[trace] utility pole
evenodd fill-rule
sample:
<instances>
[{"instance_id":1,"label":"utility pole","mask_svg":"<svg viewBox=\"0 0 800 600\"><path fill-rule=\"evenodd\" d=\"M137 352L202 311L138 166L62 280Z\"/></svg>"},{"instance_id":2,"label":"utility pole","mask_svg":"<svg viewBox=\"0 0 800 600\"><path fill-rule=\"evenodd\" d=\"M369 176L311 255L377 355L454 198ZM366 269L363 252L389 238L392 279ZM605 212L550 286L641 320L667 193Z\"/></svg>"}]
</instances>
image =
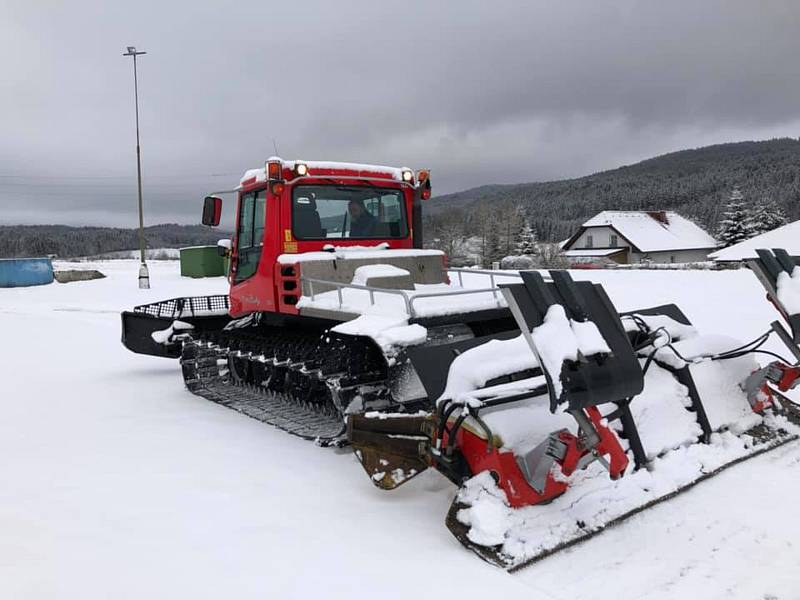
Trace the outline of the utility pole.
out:
<instances>
[{"instance_id":1,"label":"utility pole","mask_svg":"<svg viewBox=\"0 0 800 600\"><path fill-rule=\"evenodd\" d=\"M147 54L143 51L137 51L135 47L129 46L123 56L132 56L134 69L135 108L136 136L137 169L138 187L139 229L139 236L140 256L141 262L138 279L140 289L150 289L149 277L149 273L145 258L145 247L143 217L142 188L141 177L141 157L140 152L139 129L138 92L137 62L136 56Z\"/></svg>"}]
</instances>

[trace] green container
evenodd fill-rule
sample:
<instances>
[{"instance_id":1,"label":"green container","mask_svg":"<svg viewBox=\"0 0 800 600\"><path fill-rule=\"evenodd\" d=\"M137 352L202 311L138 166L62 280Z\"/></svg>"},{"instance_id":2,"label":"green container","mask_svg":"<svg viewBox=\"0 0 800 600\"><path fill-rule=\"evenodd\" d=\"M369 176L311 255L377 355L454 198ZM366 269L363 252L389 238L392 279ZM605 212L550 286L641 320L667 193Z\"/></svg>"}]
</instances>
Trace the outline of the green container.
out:
<instances>
[{"instance_id":1,"label":"green container","mask_svg":"<svg viewBox=\"0 0 800 600\"><path fill-rule=\"evenodd\" d=\"M195 278L224 276L226 272L223 258L218 253L217 246L198 246L194 247L181 248L180 253L181 275Z\"/></svg>"}]
</instances>

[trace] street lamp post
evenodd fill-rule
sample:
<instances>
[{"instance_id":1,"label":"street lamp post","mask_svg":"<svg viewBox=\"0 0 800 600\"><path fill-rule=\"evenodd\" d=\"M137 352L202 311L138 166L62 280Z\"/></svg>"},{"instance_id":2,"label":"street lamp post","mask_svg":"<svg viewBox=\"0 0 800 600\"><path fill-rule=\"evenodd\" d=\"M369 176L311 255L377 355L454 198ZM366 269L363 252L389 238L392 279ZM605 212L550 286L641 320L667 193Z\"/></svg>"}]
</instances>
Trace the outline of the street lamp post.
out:
<instances>
[{"instance_id":1,"label":"street lamp post","mask_svg":"<svg viewBox=\"0 0 800 600\"><path fill-rule=\"evenodd\" d=\"M139 132L138 91L137 63L135 58L139 55L147 54L143 51L137 51L135 47L129 46L123 56L133 56L135 96L136 140L137 167L138 189L139 227L139 236L140 256L141 262L138 279L140 289L150 289L149 277L149 273L145 258L145 242L144 237L141 171Z\"/></svg>"}]
</instances>

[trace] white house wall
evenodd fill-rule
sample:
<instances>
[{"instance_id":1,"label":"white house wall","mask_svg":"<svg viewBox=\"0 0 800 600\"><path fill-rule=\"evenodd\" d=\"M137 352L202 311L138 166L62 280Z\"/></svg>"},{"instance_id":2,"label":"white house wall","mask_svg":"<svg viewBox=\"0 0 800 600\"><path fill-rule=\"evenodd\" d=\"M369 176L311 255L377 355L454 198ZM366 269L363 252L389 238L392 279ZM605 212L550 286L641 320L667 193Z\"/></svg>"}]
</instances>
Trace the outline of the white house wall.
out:
<instances>
[{"instance_id":1,"label":"white house wall","mask_svg":"<svg viewBox=\"0 0 800 600\"><path fill-rule=\"evenodd\" d=\"M593 227L585 230L568 249L584 249L588 247L595 248L628 247L628 243L610 227ZM611 244L611 235L617 235L618 240L616 245ZM592 246L586 246L588 236L592 236Z\"/></svg>"},{"instance_id":2,"label":"white house wall","mask_svg":"<svg viewBox=\"0 0 800 600\"><path fill-rule=\"evenodd\" d=\"M700 262L708 260L708 255L711 249L699 250L680 250L657 252L644 253L630 252L630 263L640 263L646 260L656 263L677 263Z\"/></svg>"}]
</instances>

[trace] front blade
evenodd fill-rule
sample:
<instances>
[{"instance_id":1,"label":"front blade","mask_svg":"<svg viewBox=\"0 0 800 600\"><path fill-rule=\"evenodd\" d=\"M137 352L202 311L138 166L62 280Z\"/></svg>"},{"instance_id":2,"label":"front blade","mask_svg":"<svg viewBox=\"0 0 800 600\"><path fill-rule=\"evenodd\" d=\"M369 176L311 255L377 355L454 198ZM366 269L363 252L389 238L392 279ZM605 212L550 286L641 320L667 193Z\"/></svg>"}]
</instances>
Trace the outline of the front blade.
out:
<instances>
[{"instance_id":1,"label":"front blade","mask_svg":"<svg viewBox=\"0 0 800 600\"><path fill-rule=\"evenodd\" d=\"M678 495L700 483L739 463L794 441L800 437L795 416L787 411L788 421L770 419L737 436L728 431L719 435L727 438L717 444L694 444L671 451L658 458L651 471L643 470L627 474L625 479L642 479L638 494L630 495L631 485L620 485L618 481L605 480L599 472L590 493L581 493L580 486L547 504L516 509L509 506L502 491L496 486L487 472L480 473L463 484L446 517L446 526L458 541L485 561L512 572L533 564L556 553L583 542L643 511ZM593 479L582 478L583 485Z\"/></svg>"},{"instance_id":2,"label":"front blade","mask_svg":"<svg viewBox=\"0 0 800 600\"><path fill-rule=\"evenodd\" d=\"M387 490L394 489L428 468L431 434L434 428L434 418L428 415L381 415L369 417L363 415L352 415L348 417L348 440L352 446L357 457L372 481L377 487Z\"/></svg>"}]
</instances>

